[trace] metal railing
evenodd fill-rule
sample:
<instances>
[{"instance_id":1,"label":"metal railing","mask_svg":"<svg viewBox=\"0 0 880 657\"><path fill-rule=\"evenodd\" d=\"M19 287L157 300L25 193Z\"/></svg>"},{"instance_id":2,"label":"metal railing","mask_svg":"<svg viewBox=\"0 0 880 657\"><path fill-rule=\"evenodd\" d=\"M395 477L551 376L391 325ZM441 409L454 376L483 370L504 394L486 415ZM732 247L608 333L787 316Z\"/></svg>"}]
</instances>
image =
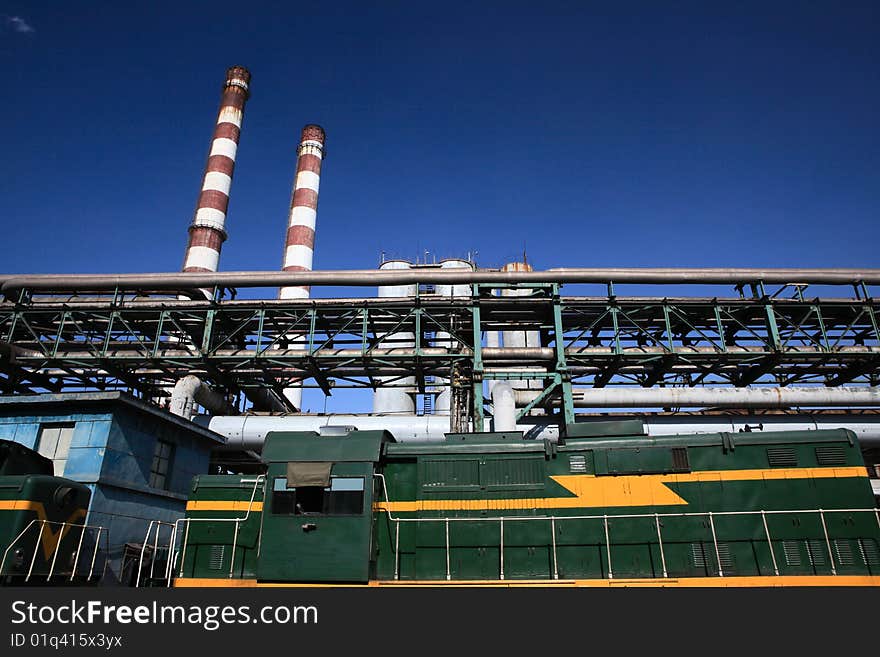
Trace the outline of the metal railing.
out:
<instances>
[{"instance_id":1,"label":"metal railing","mask_svg":"<svg viewBox=\"0 0 880 657\"><path fill-rule=\"evenodd\" d=\"M166 586L170 587L176 557L179 553L179 569L178 576L182 578L185 565L185 559L190 526L194 522L231 522L235 523L228 578L234 578L235 557L241 524L249 520L256 499L256 495L261 483L265 484L266 475L258 475L253 481L253 486L247 508L244 516L232 518L179 518L173 524L159 521L152 521L148 527L142 547L138 568L138 578L135 586L139 587L146 547L149 542L154 526L156 530L153 555L158 551L159 543L159 533L162 526L171 526L172 530L166 548L168 556L165 578ZM180 526L185 526L180 549L175 551L178 538L181 534ZM151 563L151 578L153 571L154 563ZM251 483L250 480L242 480L242 483Z\"/></svg>"},{"instance_id":2,"label":"metal railing","mask_svg":"<svg viewBox=\"0 0 880 657\"><path fill-rule=\"evenodd\" d=\"M165 572L166 587L170 585L170 581L173 564L172 552L173 548L173 543L171 539L174 534L175 524L156 520L152 520L149 524L144 541L141 546L137 575L135 586L140 587L142 580L142 574L146 550L150 540L150 536L155 528L155 536L153 545L150 556L149 580L153 580L155 575L155 565L159 551L159 543L162 526L170 528L169 543L165 548L167 553Z\"/></svg>"},{"instance_id":3,"label":"metal railing","mask_svg":"<svg viewBox=\"0 0 880 657\"><path fill-rule=\"evenodd\" d=\"M27 573L24 581L29 582L34 574L34 570L44 534L47 529L51 532L53 526L60 526L58 536L52 554L50 566L46 579L48 583L55 575L57 561L65 535L76 529L80 529L80 534L68 581L74 581L80 561L85 536L87 531L92 531L96 533L89 569L86 581L91 581L94 575L95 566L102 536L104 540L105 555L109 555L109 532L102 526L53 521L38 519L33 519L10 543L5 550L0 561L0 576L15 574L3 572L9 554L19 541L23 544L27 535L35 525L39 525L39 530L37 534ZM103 573L108 563L105 557ZM67 572L61 574L67 577Z\"/></svg>"},{"instance_id":4,"label":"metal railing","mask_svg":"<svg viewBox=\"0 0 880 657\"><path fill-rule=\"evenodd\" d=\"M613 579L612 550L609 521L621 519L653 519L659 548L663 578L669 578L661 528L661 518L702 518L708 520L719 577L725 576L714 519L721 517L738 517L760 516L775 575L781 575L766 516L789 514L813 514L819 516L832 575L838 574L826 521L826 514L851 513L864 513L873 515L880 531L880 509L874 508L844 509L808 509L696 512L598 515L461 517L413 518L395 517L386 507L385 512L390 522L394 522L394 580L400 579L400 523L443 523L445 532L446 580L452 580L451 559L450 523L464 523L497 522L499 526L499 580L505 580L504 561L504 547L505 523L518 522L549 522L551 535L551 559L553 579L559 579L558 557L556 539L556 523L573 520L588 521L603 521L605 551L607 558L607 579ZM382 483L383 498L389 503L384 475L375 474Z\"/></svg>"}]
</instances>

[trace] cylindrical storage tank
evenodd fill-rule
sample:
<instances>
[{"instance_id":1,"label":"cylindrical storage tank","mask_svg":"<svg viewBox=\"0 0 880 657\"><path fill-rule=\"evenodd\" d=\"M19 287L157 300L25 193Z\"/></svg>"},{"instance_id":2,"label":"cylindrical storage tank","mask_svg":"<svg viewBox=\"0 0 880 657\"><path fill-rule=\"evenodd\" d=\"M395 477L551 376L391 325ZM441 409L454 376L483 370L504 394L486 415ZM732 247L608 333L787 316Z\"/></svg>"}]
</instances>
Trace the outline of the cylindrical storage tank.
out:
<instances>
[{"instance_id":1,"label":"cylindrical storage tank","mask_svg":"<svg viewBox=\"0 0 880 657\"><path fill-rule=\"evenodd\" d=\"M443 415L449 415L451 406L451 390L447 379L437 377L436 382L437 389L440 390L435 402L435 413ZM451 285L447 284L438 284L435 288L435 294L439 297L470 297L472 289L468 284ZM472 271L475 269L474 264L468 260L458 259L445 259L440 262L440 269L468 269ZM455 345L448 332L438 331L435 336L434 346L449 349L454 349Z\"/></svg>"},{"instance_id":2,"label":"cylindrical storage tank","mask_svg":"<svg viewBox=\"0 0 880 657\"><path fill-rule=\"evenodd\" d=\"M410 284L379 286L377 290L379 298L409 297L416 295L418 287L416 283ZM379 268L380 271L395 270L408 270L412 268L412 263L405 260L389 260L382 263Z\"/></svg>"},{"instance_id":3,"label":"cylindrical storage tank","mask_svg":"<svg viewBox=\"0 0 880 657\"><path fill-rule=\"evenodd\" d=\"M414 397L407 390L415 387L415 380L412 376L397 380L392 377L377 377L379 384L373 395L373 413L378 414L412 415L415 411L415 404ZM415 335L411 333L397 332L379 342L379 349L391 349L412 350L415 345ZM378 296L382 298L413 297L417 294L418 284L378 286ZM391 260L385 262L378 268L383 271L390 270L406 270L412 267L410 262L403 260ZM395 387L381 387L385 381L393 381Z\"/></svg>"},{"instance_id":4,"label":"cylindrical storage tank","mask_svg":"<svg viewBox=\"0 0 880 657\"><path fill-rule=\"evenodd\" d=\"M435 288L435 292L437 296L450 297L469 297L471 294L471 286L467 284L459 284L455 285L445 284L437 284ZM443 259L440 264L440 269L468 269L472 271L475 269L474 264L468 260L458 259Z\"/></svg>"},{"instance_id":5,"label":"cylindrical storage tank","mask_svg":"<svg viewBox=\"0 0 880 657\"><path fill-rule=\"evenodd\" d=\"M539 331L504 331L503 335L504 347L541 347ZM534 269L527 263L515 262L504 265L500 270L504 272L530 272ZM530 296L531 292L530 288L522 288L520 289L503 289L500 294L505 297Z\"/></svg>"},{"instance_id":6,"label":"cylindrical storage tank","mask_svg":"<svg viewBox=\"0 0 880 657\"><path fill-rule=\"evenodd\" d=\"M510 330L502 332L503 346L508 348L541 347L540 332L531 330ZM504 272L530 272L534 270L527 262L513 262L505 265L500 269ZM543 389L543 382L539 380L520 380L512 382L512 388L517 389ZM500 292L502 297L509 297L530 296L532 290L526 287L519 289L504 289Z\"/></svg>"}]
</instances>

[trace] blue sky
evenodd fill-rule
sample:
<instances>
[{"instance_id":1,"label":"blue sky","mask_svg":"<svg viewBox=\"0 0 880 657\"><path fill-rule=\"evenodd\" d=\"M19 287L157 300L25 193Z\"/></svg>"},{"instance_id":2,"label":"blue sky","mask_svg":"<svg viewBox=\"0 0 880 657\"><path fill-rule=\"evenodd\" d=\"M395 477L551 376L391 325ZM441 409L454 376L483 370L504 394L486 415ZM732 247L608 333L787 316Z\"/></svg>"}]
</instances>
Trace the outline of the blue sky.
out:
<instances>
[{"instance_id":1,"label":"blue sky","mask_svg":"<svg viewBox=\"0 0 880 657\"><path fill-rule=\"evenodd\" d=\"M279 268L298 136L304 123L319 122L328 134L317 226L315 269L374 268L383 252L392 257L461 257L472 251L482 266L498 266L526 252L537 269L564 266L700 266L877 267L880 198L880 7L879 3L523 2L144 3L0 1L0 53L5 81L0 191L0 273L177 271L180 267L227 66L241 63L254 74L232 191L221 270Z\"/></svg>"},{"instance_id":2,"label":"blue sky","mask_svg":"<svg viewBox=\"0 0 880 657\"><path fill-rule=\"evenodd\" d=\"M383 251L391 256L443 258L476 251L479 264L496 267L526 251L535 266L876 266L880 197L880 5L873 3L490 2L462 3L183 3L1 2L0 51L7 86L2 107L4 133L0 172L0 237L5 243L0 272L95 272L179 270L227 65L242 64L254 73L232 192L221 270L275 269L279 266L299 130L307 122L321 123L328 134L317 225L316 269L374 267Z\"/></svg>"}]
</instances>

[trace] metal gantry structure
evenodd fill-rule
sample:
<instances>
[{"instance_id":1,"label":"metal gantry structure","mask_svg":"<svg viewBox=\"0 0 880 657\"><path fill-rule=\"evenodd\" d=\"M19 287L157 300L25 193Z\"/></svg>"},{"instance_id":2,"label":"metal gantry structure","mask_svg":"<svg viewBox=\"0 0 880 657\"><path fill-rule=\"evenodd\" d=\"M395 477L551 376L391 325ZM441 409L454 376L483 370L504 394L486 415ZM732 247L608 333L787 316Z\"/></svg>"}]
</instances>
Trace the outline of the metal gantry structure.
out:
<instances>
[{"instance_id":1,"label":"metal gantry structure","mask_svg":"<svg viewBox=\"0 0 880 657\"><path fill-rule=\"evenodd\" d=\"M159 399L182 377L192 373L231 395L255 399L269 391L283 402L282 390L294 384L320 388L328 396L338 387L377 388L379 376L383 386L415 386L412 393L430 393L433 378L449 381L453 392L453 426L483 430L487 405L485 380L541 381L541 388L519 417L540 406L564 425L574 421L573 386L747 386L752 384L841 386L876 385L880 376L880 305L865 281L853 281L851 296L832 298L809 297L807 283L767 286L763 280L743 280L728 297L704 296L672 297L618 296L610 278L598 296L563 296L560 282L497 282L475 275L470 296L441 297L431 292L405 298L347 298L287 300L230 298L229 288L215 286L213 299L201 298L195 286L190 299L162 290L148 292L116 283L107 289L70 292L70 286L5 289L0 306L0 391L6 394L50 391L124 389L144 398ZM536 331L541 337L541 347L486 347L486 334L490 332ZM510 286L530 291L524 296L499 295Z\"/></svg>"}]
</instances>

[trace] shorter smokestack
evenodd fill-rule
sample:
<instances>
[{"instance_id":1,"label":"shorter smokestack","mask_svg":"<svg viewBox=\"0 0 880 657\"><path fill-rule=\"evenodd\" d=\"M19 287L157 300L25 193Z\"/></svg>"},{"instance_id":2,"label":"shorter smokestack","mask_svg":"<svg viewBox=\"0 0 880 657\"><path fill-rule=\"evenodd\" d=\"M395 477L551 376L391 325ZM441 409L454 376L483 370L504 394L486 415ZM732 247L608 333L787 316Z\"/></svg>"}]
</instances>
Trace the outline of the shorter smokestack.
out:
<instances>
[{"instance_id":1,"label":"shorter smokestack","mask_svg":"<svg viewBox=\"0 0 880 657\"><path fill-rule=\"evenodd\" d=\"M282 267L282 271L312 271L316 220L321 167L324 154L325 132L319 125L309 124L303 128L300 142L297 153L298 157L293 187ZM308 298L310 293L309 286L290 286L280 288L279 298L284 299Z\"/></svg>"},{"instance_id":2,"label":"shorter smokestack","mask_svg":"<svg viewBox=\"0 0 880 657\"><path fill-rule=\"evenodd\" d=\"M297 152L298 157L291 198L287 230L282 265L282 271L312 271L313 261L317 209L321 167L324 154L325 132L319 125L309 124L303 128ZM287 286L279 289L279 299L303 299L309 297L310 290L309 286ZM297 409L302 409L302 387L290 387L283 390L284 397ZM303 344L304 340L303 336L293 337L293 344Z\"/></svg>"},{"instance_id":3,"label":"shorter smokestack","mask_svg":"<svg viewBox=\"0 0 880 657\"><path fill-rule=\"evenodd\" d=\"M250 73L243 67L235 66L228 69L210 151L194 218L189 229L189 239L182 271L217 271L222 244L227 238L225 223L236 154L239 141L245 103L249 96Z\"/></svg>"}]
</instances>

